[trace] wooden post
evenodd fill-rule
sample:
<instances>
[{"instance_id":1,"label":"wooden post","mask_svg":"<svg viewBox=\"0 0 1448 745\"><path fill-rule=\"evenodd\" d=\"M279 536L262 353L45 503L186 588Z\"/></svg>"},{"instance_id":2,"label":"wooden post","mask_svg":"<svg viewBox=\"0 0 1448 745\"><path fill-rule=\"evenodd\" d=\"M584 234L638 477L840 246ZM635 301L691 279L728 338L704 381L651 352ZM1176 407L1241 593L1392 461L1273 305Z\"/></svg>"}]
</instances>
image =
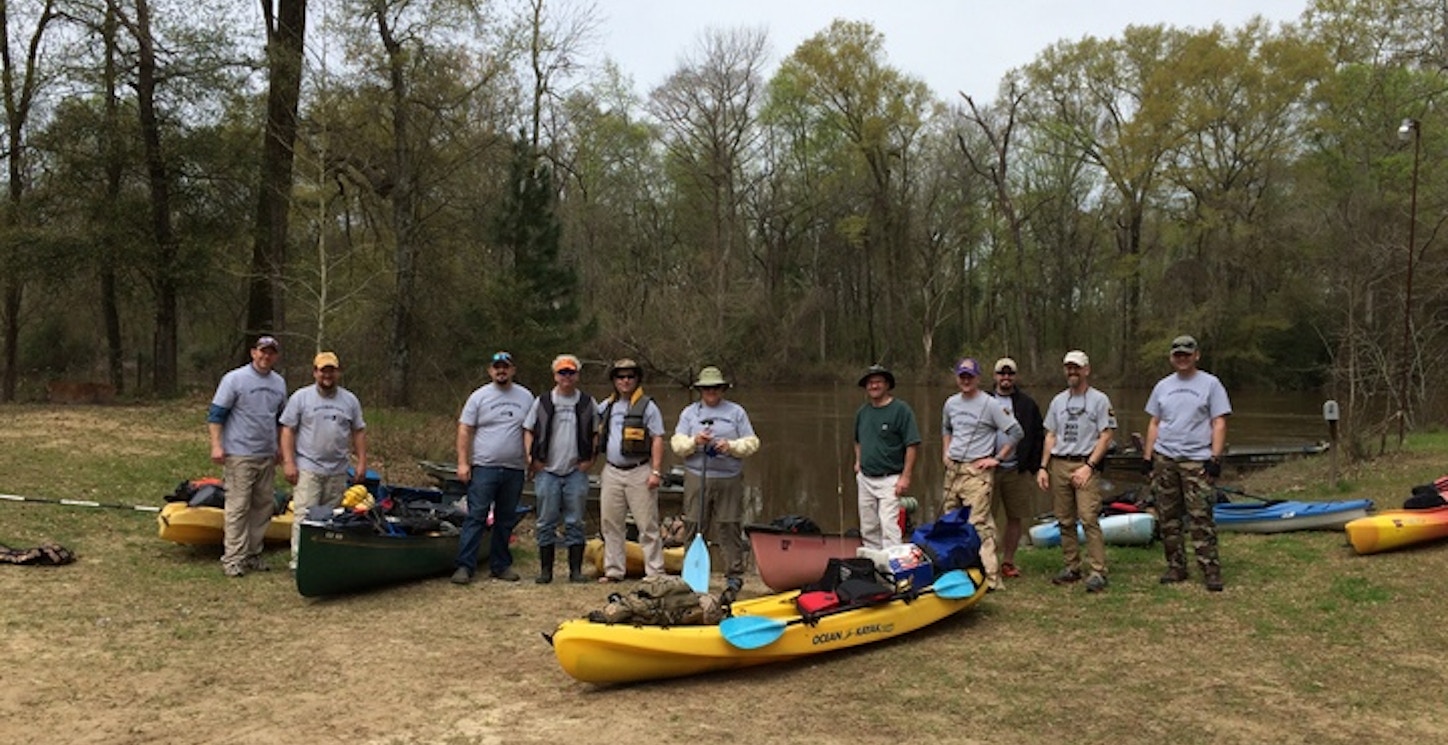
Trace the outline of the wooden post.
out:
<instances>
[{"instance_id":1,"label":"wooden post","mask_svg":"<svg viewBox=\"0 0 1448 745\"><path fill-rule=\"evenodd\" d=\"M1323 416L1328 425L1330 458L1330 487L1335 490L1338 485L1338 424L1340 416L1338 403L1334 400L1329 400L1323 403Z\"/></svg>"}]
</instances>

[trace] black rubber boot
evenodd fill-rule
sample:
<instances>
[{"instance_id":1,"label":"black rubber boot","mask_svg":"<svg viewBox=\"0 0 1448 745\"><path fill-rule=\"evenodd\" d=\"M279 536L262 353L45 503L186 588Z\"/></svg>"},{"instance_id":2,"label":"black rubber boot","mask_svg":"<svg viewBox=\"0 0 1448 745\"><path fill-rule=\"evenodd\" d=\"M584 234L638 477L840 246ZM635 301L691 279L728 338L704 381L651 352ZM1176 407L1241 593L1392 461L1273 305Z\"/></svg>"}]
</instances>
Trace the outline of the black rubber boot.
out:
<instances>
[{"instance_id":1,"label":"black rubber boot","mask_svg":"<svg viewBox=\"0 0 1448 745\"><path fill-rule=\"evenodd\" d=\"M539 546L539 551L541 571L535 582L538 584L550 584L553 578L553 565L555 557L555 545Z\"/></svg>"},{"instance_id":2,"label":"black rubber boot","mask_svg":"<svg viewBox=\"0 0 1448 745\"><path fill-rule=\"evenodd\" d=\"M585 545L573 545L568 547L569 582L573 583L584 583L589 581L583 572L582 567Z\"/></svg>"}]
</instances>

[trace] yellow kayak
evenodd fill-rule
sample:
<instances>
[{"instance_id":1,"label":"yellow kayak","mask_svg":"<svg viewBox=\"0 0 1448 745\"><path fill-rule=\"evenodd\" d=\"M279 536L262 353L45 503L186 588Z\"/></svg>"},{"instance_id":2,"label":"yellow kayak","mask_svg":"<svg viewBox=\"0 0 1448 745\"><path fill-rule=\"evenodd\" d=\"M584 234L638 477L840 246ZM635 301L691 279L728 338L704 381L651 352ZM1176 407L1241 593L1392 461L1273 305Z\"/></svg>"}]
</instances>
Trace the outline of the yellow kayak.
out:
<instances>
[{"instance_id":1,"label":"yellow kayak","mask_svg":"<svg viewBox=\"0 0 1448 745\"><path fill-rule=\"evenodd\" d=\"M612 625L579 619L563 622L550 640L563 671L581 681L598 684L621 683L670 678L792 660L821 653L863 645L907 634L975 605L986 592L981 588L964 597L949 598L927 591L912 600L900 599L819 617L814 626L803 622L795 606L796 591L735 602L724 624L738 623L774 626L766 642L747 643L723 630L728 626L635 626L624 623ZM977 569L970 569L968 574L971 587L979 587L983 578Z\"/></svg>"},{"instance_id":2,"label":"yellow kayak","mask_svg":"<svg viewBox=\"0 0 1448 745\"><path fill-rule=\"evenodd\" d=\"M625 572L627 577L644 577L644 565L643 552L640 544L633 541L627 541L626 546ZM603 540L597 537L586 541L584 554L585 562L593 565L598 576L602 576L604 572ZM672 547L663 549L665 571L670 574L681 574L686 549L682 547Z\"/></svg>"},{"instance_id":3,"label":"yellow kayak","mask_svg":"<svg viewBox=\"0 0 1448 745\"><path fill-rule=\"evenodd\" d=\"M184 502L168 502L157 515L159 535L162 539L185 545L222 545L224 537L224 509L215 507L192 507ZM294 514L289 509L285 512L272 518L267 528L264 540L275 543L290 542Z\"/></svg>"},{"instance_id":4,"label":"yellow kayak","mask_svg":"<svg viewBox=\"0 0 1448 745\"><path fill-rule=\"evenodd\" d=\"M1348 522L1345 527L1350 542L1358 554L1368 554L1392 550L1407 546L1448 537L1448 506L1423 510L1389 510Z\"/></svg>"}]
</instances>

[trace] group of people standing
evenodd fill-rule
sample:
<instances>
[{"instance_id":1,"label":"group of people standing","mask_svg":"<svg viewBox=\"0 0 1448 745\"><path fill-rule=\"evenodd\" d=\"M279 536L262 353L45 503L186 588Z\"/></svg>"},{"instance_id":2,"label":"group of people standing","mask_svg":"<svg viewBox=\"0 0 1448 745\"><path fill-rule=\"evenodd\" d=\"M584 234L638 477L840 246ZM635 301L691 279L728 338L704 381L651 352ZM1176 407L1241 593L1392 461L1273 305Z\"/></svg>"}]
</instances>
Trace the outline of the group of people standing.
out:
<instances>
[{"instance_id":1,"label":"group of people standing","mask_svg":"<svg viewBox=\"0 0 1448 745\"><path fill-rule=\"evenodd\" d=\"M540 584L551 583L560 539L566 552L570 582L582 582L589 472L598 457L605 459L600 474L600 524L604 545L602 583L620 582L625 577L627 520L635 522L646 577L665 573L658 498L666 445L662 410L642 388L643 368L630 358L609 365L610 395L597 401L577 386L582 364L576 356L562 353L551 362L554 387L538 397L516 381L513 355L501 350L489 360L489 382L471 392L458 418L456 475L467 487L467 509L452 581L464 585L475 579L484 533L490 533L486 569L495 580L519 581L509 546L525 481L535 480ZM965 507L979 535L987 589L1001 589L1003 579L1021 576L1014 557L1039 493L1047 493L1060 530L1064 567L1051 581L1062 586L1084 580L1086 592L1102 592L1109 584L1101 524L1101 472L1117 426L1110 398L1091 385L1088 354L1073 349L1062 358L1066 388L1052 398L1044 414L1017 382L1019 367L1009 356L996 360L991 390L982 389L980 363L967 356L953 366L957 389L942 404L942 458L945 469L942 513ZM266 569L261 544L274 507L273 482L277 462L294 490L294 511L340 502L350 458L355 458L355 482L366 475L366 426L357 397L339 385L341 365L334 352L318 353L312 363L314 383L287 396L285 382L275 368L281 345L271 336L261 336L250 351L251 361L223 376L207 413L212 460L224 466L226 499L223 571L233 578ZM1212 479L1219 477L1231 405L1221 381L1197 367L1201 354L1193 336L1178 336L1171 344L1172 373L1156 383L1145 407L1150 418L1140 470L1150 478L1167 565L1162 584L1188 580L1185 547L1188 534L1207 590L1223 590L1214 521ZM761 447L746 410L724 396L730 385L717 367L704 367L692 385L700 397L684 407L666 447L683 460L686 533L707 531L723 553L726 590L738 592L745 568L742 461ZM922 440L912 407L892 395L897 383L890 369L874 364L857 381L867 397L855 416L853 444L860 530L865 547L880 549L903 543L899 499L909 491ZM1001 502L1006 521L999 551L992 507ZM299 530L293 527L291 568L295 569ZM1086 539L1084 563L1076 525Z\"/></svg>"},{"instance_id":2,"label":"group of people standing","mask_svg":"<svg viewBox=\"0 0 1448 745\"><path fill-rule=\"evenodd\" d=\"M1064 566L1051 582L1064 586L1083 581L1086 592L1099 593L1109 587L1105 543L1098 518L1102 506L1101 473L1118 424L1109 396L1090 385L1090 359L1083 350L1071 350L1062 359L1066 388L1052 398L1043 416L1035 401L1017 385L1018 365L1008 356L995 361L995 386L988 392L980 388L981 367L974 358L962 358L953 366L958 391L947 398L942 409L942 456L945 472L941 514L964 507L981 540L981 558L988 590L1002 589L1003 579L1021 576L1014 557L1038 494L1047 492L1060 532ZM1150 420L1143 449L1142 473L1149 478L1168 569L1159 580L1164 584L1188 580L1184 538L1189 533L1206 590L1223 590L1213 513L1213 479L1219 476L1231 406L1221 380L1197 367L1201 355L1194 337L1183 335L1172 341L1170 355L1173 372L1156 383L1145 407ZM894 517L910 482L921 439L912 409L892 395L896 380L887 367L871 366L858 381L868 397L855 418L855 465L861 533L866 547L883 548L903 541ZM998 552L993 505L1002 503L1007 522ZM1083 563L1078 523L1083 530L1086 556Z\"/></svg>"}]
</instances>

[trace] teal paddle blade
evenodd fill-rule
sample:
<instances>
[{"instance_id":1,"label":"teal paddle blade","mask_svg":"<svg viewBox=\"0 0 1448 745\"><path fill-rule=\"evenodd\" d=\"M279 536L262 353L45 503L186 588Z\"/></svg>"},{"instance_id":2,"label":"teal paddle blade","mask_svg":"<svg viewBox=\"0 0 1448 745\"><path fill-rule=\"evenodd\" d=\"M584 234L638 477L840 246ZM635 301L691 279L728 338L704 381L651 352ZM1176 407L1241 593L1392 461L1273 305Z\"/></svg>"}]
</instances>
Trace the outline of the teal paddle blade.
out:
<instances>
[{"instance_id":1,"label":"teal paddle blade","mask_svg":"<svg viewBox=\"0 0 1448 745\"><path fill-rule=\"evenodd\" d=\"M707 593L709 589L710 561L709 551L701 534L697 532L685 555L682 570L682 575L684 580L693 591L700 593Z\"/></svg>"},{"instance_id":2,"label":"teal paddle blade","mask_svg":"<svg viewBox=\"0 0 1448 745\"><path fill-rule=\"evenodd\" d=\"M975 592L977 588L966 572L962 570L951 570L935 580L930 589L938 596L948 599L962 599L971 597Z\"/></svg>"},{"instance_id":3,"label":"teal paddle blade","mask_svg":"<svg viewBox=\"0 0 1448 745\"><path fill-rule=\"evenodd\" d=\"M788 623L772 618L757 616L735 616L723 620L720 625L721 634L729 644L740 649L756 649L772 643L782 636Z\"/></svg>"}]
</instances>

